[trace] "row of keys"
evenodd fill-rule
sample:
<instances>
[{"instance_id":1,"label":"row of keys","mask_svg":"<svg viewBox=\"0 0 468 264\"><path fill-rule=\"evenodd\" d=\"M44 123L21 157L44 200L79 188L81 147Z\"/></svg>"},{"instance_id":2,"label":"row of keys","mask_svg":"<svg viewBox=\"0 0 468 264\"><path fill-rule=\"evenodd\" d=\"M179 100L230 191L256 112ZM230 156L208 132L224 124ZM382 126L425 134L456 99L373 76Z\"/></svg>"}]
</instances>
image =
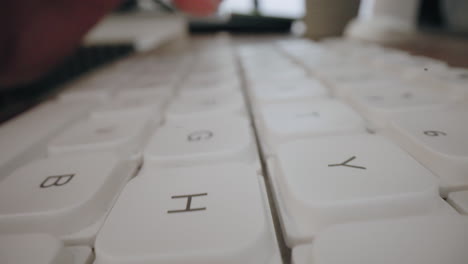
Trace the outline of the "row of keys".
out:
<instances>
[{"instance_id":1,"label":"row of keys","mask_svg":"<svg viewBox=\"0 0 468 264\"><path fill-rule=\"evenodd\" d=\"M174 92L177 75L164 75L156 81L150 70L144 74L132 71L133 67L147 67L154 71L170 68L178 71L183 59L178 55L175 60L168 60L164 57L156 63L151 62L155 58L151 56L143 61L139 59L118 64L75 83L56 100L47 103L25 116L3 127L4 139L19 139L11 141L15 146L10 154L2 160L1 173L5 176L0 185L0 234L9 234L5 240L11 250L15 248L20 252L21 244L28 245L44 244L43 252L24 252L24 263L31 263L27 258L36 259L38 263L66 263L87 264L92 262L93 257L89 249L86 257L79 257L73 263L67 248L53 246L48 237L43 237L40 233L52 235L54 240L60 239L66 246L80 245L93 246L97 234L122 189L136 173L141 164L144 145L154 130L164 119L163 110ZM15 263L22 263L21 255L6 256ZM15 234L24 234L18 241L25 241L17 244ZM3 243L0 250L9 250ZM134 89L127 89L131 82ZM41 255L51 259L40 259ZM2 264L4 255L0 254Z\"/></svg>"},{"instance_id":2,"label":"row of keys","mask_svg":"<svg viewBox=\"0 0 468 264\"><path fill-rule=\"evenodd\" d=\"M92 258L89 249L85 255L84 246L80 248L81 255L74 253L77 249L73 245L93 246L96 257L93 263L251 263L280 264L281 260L272 221L264 182L259 173L260 166L254 138L240 88L234 81L229 89L215 90L220 82L210 80L208 72L204 76L197 79L189 74L173 92L176 97L166 106L167 98L155 86L153 94L148 87L144 92L116 89L109 97L97 100L98 107L89 110L90 115L64 131L47 143L47 158L21 166L0 184L0 233L12 234L4 238L7 244L13 244L4 250L22 250L13 234L21 233L26 246L44 240L44 254L33 251L26 253L24 257L16 255L9 256L15 263L37 259L38 263L58 264L62 263L89 264ZM87 92L73 91L60 98L62 102L95 101L88 98ZM202 60L203 69L194 68L194 76L214 68ZM46 233L64 241L67 247L48 236L33 233ZM232 74L231 78L238 78L235 71L229 70L218 74ZM235 61L217 65L228 69ZM145 162L138 172L142 156Z\"/></svg>"},{"instance_id":3,"label":"row of keys","mask_svg":"<svg viewBox=\"0 0 468 264\"><path fill-rule=\"evenodd\" d=\"M204 49L199 51L194 64L182 82L176 97L167 108L165 121L151 137L144 151L144 164L139 174L124 189L98 235L95 244L96 264L125 263L256 263L279 264L281 260L278 250L263 179L258 174L259 162L254 139L236 72L231 68L235 65L229 49L209 50L219 55L212 64ZM220 78L230 81L227 86L220 86Z\"/></svg>"},{"instance_id":4,"label":"row of keys","mask_svg":"<svg viewBox=\"0 0 468 264\"><path fill-rule=\"evenodd\" d=\"M450 71L446 65L430 59L419 58L366 45L361 48L353 49L356 44L343 43L319 44L301 40L279 43L279 48L299 64L287 62L271 44L241 46L239 53L245 71L255 122L286 244L293 249L293 264L327 263L442 263L465 263L468 257L459 245L466 242L466 234L453 235L459 227L466 229L467 219L459 215L466 214L467 194L466 178L468 153L466 123L467 109L460 104L456 89L451 86L444 88L433 85L422 86L417 80L416 68L424 67L443 76ZM268 69L256 69L261 64L269 64L295 88L302 84L298 67L304 66L309 76L329 88L321 96L307 97L307 93L314 93L316 85L305 86L302 98L290 97L284 92L284 99L266 100L259 97L259 88L267 93L282 86L277 77L265 78ZM419 235L408 235L404 233L418 226L427 232L425 241L434 241L439 244L453 241L454 250L448 246L439 247L433 244L411 248L411 239L419 239ZM433 226L457 223L455 228L445 228L449 234L440 235ZM406 63L404 69L395 67L398 63ZM382 58L389 58L389 66ZM401 219L415 219L404 223ZM407 250L416 253L406 254Z\"/></svg>"},{"instance_id":5,"label":"row of keys","mask_svg":"<svg viewBox=\"0 0 468 264\"><path fill-rule=\"evenodd\" d=\"M367 82L366 79L356 81L353 88L343 98L368 121L367 128L386 135L416 158L420 162L438 176L440 180L440 190L443 197L447 197L449 192L463 190L468 188L466 175L468 153L466 144L467 134L466 117L468 110L463 103L455 100L453 89L448 80L445 87L440 87L427 85L423 86L405 82L397 72L388 70L384 72L395 81L386 80ZM417 65L433 69L442 64L433 60L413 57L405 53L406 59L398 59L398 61L404 60L408 65ZM345 49L337 49L342 53L350 50L360 55L359 60L366 58L367 62L372 62L374 57L366 55L367 46L363 46L362 51L358 44L338 44L335 48L332 44L332 49L342 46L349 47ZM280 46L298 60L303 60L297 53L298 47L312 45L302 42L291 45L285 42ZM444 72L440 69L441 75L450 76L459 74L460 70L445 68ZM385 57L389 50L378 49L377 54ZM403 56L401 52L389 51L395 58ZM458 82L464 80L460 75ZM358 61L353 62L367 65ZM353 59L348 59L350 64ZM317 72L315 68L310 70Z\"/></svg>"}]
</instances>

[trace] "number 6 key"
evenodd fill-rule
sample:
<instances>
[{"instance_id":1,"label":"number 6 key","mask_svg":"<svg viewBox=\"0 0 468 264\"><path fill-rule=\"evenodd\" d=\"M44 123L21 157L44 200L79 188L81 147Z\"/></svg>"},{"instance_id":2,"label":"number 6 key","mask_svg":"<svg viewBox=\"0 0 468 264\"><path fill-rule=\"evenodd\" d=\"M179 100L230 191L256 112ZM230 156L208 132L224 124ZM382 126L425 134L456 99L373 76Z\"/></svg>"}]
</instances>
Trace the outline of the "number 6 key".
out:
<instances>
[{"instance_id":1,"label":"number 6 key","mask_svg":"<svg viewBox=\"0 0 468 264\"><path fill-rule=\"evenodd\" d=\"M468 189L468 107L457 106L459 107L435 108L429 110L413 111L393 116L386 132L392 138L398 143L408 152L440 178L440 189L442 196L446 197L449 192Z\"/></svg>"}]
</instances>

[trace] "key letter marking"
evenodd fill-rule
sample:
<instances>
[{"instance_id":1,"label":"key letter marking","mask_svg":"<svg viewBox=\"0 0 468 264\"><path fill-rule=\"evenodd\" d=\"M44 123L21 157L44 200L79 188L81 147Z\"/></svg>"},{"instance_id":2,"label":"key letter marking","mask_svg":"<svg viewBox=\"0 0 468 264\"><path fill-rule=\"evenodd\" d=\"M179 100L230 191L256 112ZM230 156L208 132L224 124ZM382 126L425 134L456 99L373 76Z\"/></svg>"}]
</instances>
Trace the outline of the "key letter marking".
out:
<instances>
[{"instance_id":1,"label":"key letter marking","mask_svg":"<svg viewBox=\"0 0 468 264\"><path fill-rule=\"evenodd\" d=\"M40 188L48 188L54 186L62 186L70 182L75 175L76 174L67 174L63 175L49 176L40 184Z\"/></svg>"},{"instance_id":2,"label":"key letter marking","mask_svg":"<svg viewBox=\"0 0 468 264\"><path fill-rule=\"evenodd\" d=\"M356 158L357 157L353 156L352 157L341 163L335 164L329 164L328 167L332 167L343 166L359 169L364 169L365 171L366 167L354 165L347 164Z\"/></svg>"},{"instance_id":3,"label":"key letter marking","mask_svg":"<svg viewBox=\"0 0 468 264\"><path fill-rule=\"evenodd\" d=\"M192 197L205 196L207 196L207 193L201 193L197 194L181 195L179 195L170 197L173 199L186 198L187 198L186 208L181 210L171 210L167 211L168 214L173 213L181 213L195 211L199 211L206 210L206 207L195 208L191 208L191 205Z\"/></svg>"}]
</instances>

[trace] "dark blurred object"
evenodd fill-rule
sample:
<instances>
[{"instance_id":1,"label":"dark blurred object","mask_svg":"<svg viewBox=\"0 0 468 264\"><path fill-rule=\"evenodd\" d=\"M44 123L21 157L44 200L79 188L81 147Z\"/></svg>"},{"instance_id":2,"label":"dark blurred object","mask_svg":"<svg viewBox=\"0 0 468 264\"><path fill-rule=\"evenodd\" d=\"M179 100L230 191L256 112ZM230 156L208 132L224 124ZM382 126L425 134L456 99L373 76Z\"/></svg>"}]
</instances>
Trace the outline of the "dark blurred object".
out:
<instances>
[{"instance_id":1,"label":"dark blurred object","mask_svg":"<svg viewBox=\"0 0 468 264\"><path fill-rule=\"evenodd\" d=\"M461 36L468 36L468 0L422 0L418 20L418 25L421 30L447 35L453 34Z\"/></svg>"},{"instance_id":2,"label":"dark blurred object","mask_svg":"<svg viewBox=\"0 0 468 264\"><path fill-rule=\"evenodd\" d=\"M306 0L306 14L304 20L306 24L306 38L319 39L327 37L332 37L341 36L346 26L351 20L357 16L360 2L360 0Z\"/></svg>"},{"instance_id":3,"label":"dark blurred object","mask_svg":"<svg viewBox=\"0 0 468 264\"><path fill-rule=\"evenodd\" d=\"M468 35L468 0L443 0L441 7L442 8L442 12L444 16L446 24L451 31L458 32L463 32Z\"/></svg>"},{"instance_id":4,"label":"dark blurred object","mask_svg":"<svg viewBox=\"0 0 468 264\"><path fill-rule=\"evenodd\" d=\"M189 22L189 31L192 33L202 33L222 31L228 31L232 33L289 33L294 19L274 17L255 15L232 14L228 20L209 20L205 21L201 20L197 20Z\"/></svg>"},{"instance_id":5,"label":"dark blurred object","mask_svg":"<svg viewBox=\"0 0 468 264\"><path fill-rule=\"evenodd\" d=\"M121 5L114 11L116 12L127 12L136 10L138 8L138 4L136 0L124 0Z\"/></svg>"},{"instance_id":6,"label":"dark blurred object","mask_svg":"<svg viewBox=\"0 0 468 264\"><path fill-rule=\"evenodd\" d=\"M418 20L421 27L443 27L445 24L442 16L441 9L441 1L439 0L422 0L420 8L419 16Z\"/></svg>"}]
</instances>

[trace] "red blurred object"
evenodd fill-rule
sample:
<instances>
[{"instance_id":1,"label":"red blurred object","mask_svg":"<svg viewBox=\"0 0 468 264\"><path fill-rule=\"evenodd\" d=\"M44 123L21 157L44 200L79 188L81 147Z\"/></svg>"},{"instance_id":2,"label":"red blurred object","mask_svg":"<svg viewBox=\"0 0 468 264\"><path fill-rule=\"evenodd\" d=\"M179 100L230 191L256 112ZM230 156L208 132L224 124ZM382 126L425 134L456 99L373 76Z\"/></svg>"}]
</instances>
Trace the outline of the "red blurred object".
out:
<instances>
[{"instance_id":1,"label":"red blurred object","mask_svg":"<svg viewBox=\"0 0 468 264\"><path fill-rule=\"evenodd\" d=\"M207 16L213 14L217 9L221 1L222 0L173 0L174 3L176 7L183 11L192 14L190 15L201 16Z\"/></svg>"},{"instance_id":2,"label":"red blurred object","mask_svg":"<svg viewBox=\"0 0 468 264\"><path fill-rule=\"evenodd\" d=\"M118 6L122 0L2 0L2 7L0 11L0 86L10 86L27 83L39 77L49 71L77 48L86 32L106 14ZM174 4L185 12L200 16L208 15L216 11L221 0L174 0Z\"/></svg>"}]
</instances>

